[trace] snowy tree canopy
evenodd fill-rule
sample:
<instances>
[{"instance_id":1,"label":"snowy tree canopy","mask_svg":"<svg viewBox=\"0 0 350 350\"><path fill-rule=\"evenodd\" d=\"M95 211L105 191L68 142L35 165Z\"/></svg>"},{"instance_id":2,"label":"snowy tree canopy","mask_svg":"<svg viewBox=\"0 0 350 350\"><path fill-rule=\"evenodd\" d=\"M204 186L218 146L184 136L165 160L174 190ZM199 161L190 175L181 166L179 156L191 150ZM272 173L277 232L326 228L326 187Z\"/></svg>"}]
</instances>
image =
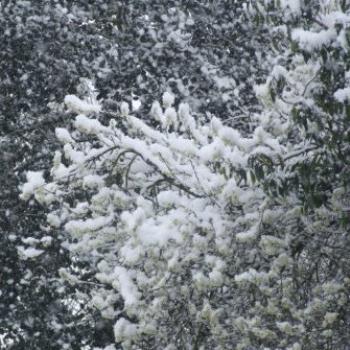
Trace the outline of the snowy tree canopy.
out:
<instances>
[{"instance_id":1,"label":"snowy tree canopy","mask_svg":"<svg viewBox=\"0 0 350 350\"><path fill-rule=\"evenodd\" d=\"M66 136L62 131L64 124L72 118L75 111L64 107L64 97L70 95L82 100L90 100L94 94L89 81L94 81L104 108L103 119L107 124L121 101L128 101L131 107L148 112L152 102L166 91L176 93L177 102L186 101L206 119L206 112L219 112L228 123L238 123L249 129L249 114L259 108L251 86L266 73L262 65L249 63L261 61L261 57L254 52L267 30L247 20L244 8L238 3L223 2L217 7L208 2L173 1L166 3L159 1L146 2L96 1L16 1L1 1L0 12L0 32L2 36L0 58L1 73L0 86L0 157L2 164L0 168L0 207L2 280L7 281L2 287L0 326L5 348L43 348L62 349L63 346L80 349L82 344L99 347L113 338L112 323L100 318L98 313L90 310L86 316L82 309L88 305L81 296L76 297L76 291L83 293L89 284L60 286L58 270L68 266L90 284L91 273L78 258L69 256L61 246L61 231L47 231L44 210L39 203L31 200L27 202L19 200L19 184L24 182L26 171L43 171L43 176L47 178L53 152L59 147L59 141ZM242 107L241 99L246 101L247 116L242 117L238 112ZM34 252L33 248L44 252L28 259L23 252Z\"/></svg>"},{"instance_id":2,"label":"snowy tree canopy","mask_svg":"<svg viewBox=\"0 0 350 350\"><path fill-rule=\"evenodd\" d=\"M61 2L44 8L47 14L60 13L64 24L57 33L67 39L62 55L47 62L70 68L66 76L71 85L35 82L45 96L44 85L53 89L50 105L27 97L20 120L31 123L27 116L37 109L39 125L51 136L44 142L51 147L46 153L38 140L21 133L17 143L27 149L26 158L14 160L12 164L23 164L16 177L25 176L16 205L30 208L36 215L35 224L14 233L14 223L6 227L6 265L15 260L25 285L42 287L46 283L53 283L52 298L44 319L51 321L46 330L54 336L52 348L64 348L104 350L131 349L346 350L350 345L349 194L349 80L350 4L340 0L296 0L235 2L183 1L168 2L96 2L96 6L83 2ZM44 342L34 341L39 318L24 316L15 325L9 345L42 348ZM4 9L16 23L17 38L22 38L23 26L36 20L34 15L23 21L12 15L31 7L28 1L6 2ZM1 130L8 157L14 157L8 127L23 125L13 119ZM12 318L19 314L19 301L25 310L31 310L27 292L20 292ZM54 256L49 273L38 272ZM54 116L54 123L47 123L47 115ZM41 15L49 29L49 17ZM7 266L5 272L10 277L12 270ZM44 49L42 58L50 57ZM12 69L18 75L22 68Z\"/></svg>"}]
</instances>

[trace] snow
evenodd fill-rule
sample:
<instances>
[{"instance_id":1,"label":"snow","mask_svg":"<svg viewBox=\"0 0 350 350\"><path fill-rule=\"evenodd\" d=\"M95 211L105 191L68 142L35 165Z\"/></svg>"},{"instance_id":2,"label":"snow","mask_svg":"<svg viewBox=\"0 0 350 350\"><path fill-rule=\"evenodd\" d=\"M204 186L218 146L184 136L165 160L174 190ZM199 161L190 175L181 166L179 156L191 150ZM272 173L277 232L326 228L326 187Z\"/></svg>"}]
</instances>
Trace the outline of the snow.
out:
<instances>
[{"instance_id":1,"label":"snow","mask_svg":"<svg viewBox=\"0 0 350 350\"><path fill-rule=\"evenodd\" d=\"M69 109L73 112L79 114L86 114L99 113L101 110L101 106L95 99L90 102L83 100L74 95L66 95L64 101L64 102Z\"/></svg>"},{"instance_id":2,"label":"snow","mask_svg":"<svg viewBox=\"0 0 350 350\"><path fill-rule=\"evenodd\" d=\"M337 41L340 46L346 51L349 49L349 44L347 38L346 30L342 29L344 30L341 30L338 36Z\"/></svg>"},{"instance_id":3,"label":"snow","mask_svg":"<svg viewBox=\"0 0 350 350\"><path fill-rule=\"evenodd\" d=\"M224 276L221 271L215 269L209 273L209 277L211 285L217 287L222 285L224 281Z\"/></svg>"},{"instance_id":4,"label":"snow","mask_svg":"<svg viewBox=\"0 0 350 350\"><path fill-rule=\"evenodd\" d=\"M116 350L115 346L113 345L108 345L107 347L101 348L94 347L93 350Z\"/></svg>"},{"instance_id":5,"label":"snow","mask_svg":"<svg viewBox=\"0 0 350 350\"><path fill-rule=\"evenodd\" d=\"M21 259L26 260L35 258L41 255L45 251L38 249L32 247L26 248L22 246L19 246L17 249Z\"/></svg>"},{"instance_id":6,"label":"snow","mask_svg":"<svg viewBox=\"0 0 350 350\"><path fill-rule=\"evenodd\" d=\"M209 284L208 278L206 278L202 272L197 272L192 275L192 278L196 286L199 290L204 290L207 288L208 282Z\"/></svg>"},{"instance_id":7,"label":"snow","mask_svg":"<svg viewBox=\"0 0 350 350\"><path fill-rule=\"evenodd\" d=\"M327 312L324 317L324 322L323 326L325 327L334 323L338 317L340 315L336 312Z\"/></svg>"},{"instance_id":8,"label":"snow","mask_svg":"<svg viewBox=\"0 0 350 350\"><path fill-rule=\"evenodd\" d=\"M54 179L58 180L59 179L67 178L69 176L70 172L68 168L64 165L63 164L59 164L54 167L53 167L51 171L51 175L52 175Z\"/></svg>"},{"instance_id":9,"label":"snow","mask_svg":"<svg viewBox=\"0 0 350 350\"><path fill-rule=\"evenodd\" d=\"M27 179L27 181L22 187L22 192L20 196L22 200L28 200L35 192L40 187L45 185L45 181L43 177L43 172L41 171L36 172L30 171L28 171L26 175Z\"/></svg>"},{"instance_id":10,"label":"snow","mask_svg":"<svg viewBox=\"0 0 350 350\"><path fill-rule=\"evenodd\" d=\"M244 282L249 282L253 281L256 275L257 274L255 270L250 269L249 272L244 272L240 274L235 276L235 278L234 278L237 283Z\"/></svg>"},{"instance_id":11,"label":"snow","mask_svg":"<svg viewBox=\"0 0 350 350\"><path fill-rule=\"evenodd\" d=\"M301 7L300 0L281 0L281 5L282 9L287 10L287 9L291 11L291 13L295 15L299 15L301 11Z\"/></svg>"},{"instance_id":12,"label":"snow","mask_svg":"<svg viewBox=\"0 0 350 350\"><path fill-rule=\"evenodd\" d=\"M180 103L178 113L181 119L181 121L183 121L187 120L190 116L190 108L188 104L186 103Z\"/></svg>"},{"instance_id":13,"label":"snow","mask_svg":"<svg viewBox=\"0 0 350 350\"><path fill-rule=\"evenodd\" d=\"M258 227L258 225L253 225L249 230L242 232L236 234L236 239L241 242L248 242L253 240L256 238Z\"/></svg>"},{"instance_id":14,"label":"snow","mask_svg":"<svg viewBox=\"0 0 350 350\"><path fill-rule=\"evenodd\" d=\"M312 158L316 153L299 152L305 147L298 127L287 121L293 118L281 102L283 98L292 105L300 101L315 108L309 111L320 115L312 98L314 89L323 86L317 74L323 62L317 51L307 63L302 56L288 50L277 61L265 84L256 86L255 91L265 104L263 115L258 112L247 120L247 127L237 130L225 126L220 112L216 118L194 107L194 119L186 103L174 108L175 98L169 91L163 94L162 103L153 103L150 118L134 112L132 101L122 102L118 107L123 118L107 127L88 115L96 106L73 95L66 96L66 105L78 114L74 125L56 129L56 136L64 145L64 160L57 152L53 168L55 205L49 206L47 220L52 227L65 227L63 247L85 262L89 271L100 271L95 276L98 281L87 284L93 305L100 310L103 317L114 320L115 339L120 347L137 349L147 334L145 324L154 323L162 340L154 346L165 347L168 333L181 333L181 328L168 330L169 313L176 318L189 317L198 325L205 313L209 334L230 340L226 335L236 331L236 320L243 315L247 320L241 335L235 332L236 341L249 339L244 332L264 338L269 336L269 324L266 319L273 315L272 331L289 333L290 329L280 309L280 290L283 286L282 310L289 302L289 296L295 294L292 272L295 261L289 243L307 235L300 231L299 219L308 216L288 211L299 201L299 190L272 199L265 189L278 188L289 175L293 165ZM319 24L308 21L309 31L300 28L293 31L293 38L306 50L317 49L338 39L332 29L323 30ZM273 170L266 181L251 181L254 168L247 160L258 154L270 156ZM43 254L38 248L52 241L47 237L39 242L33 238L24 239L18 252L26 259ZM300 15L301 0L280 0L284 15ZM213 77L214 72L208 70L211 79L220 89L231 88L231 79ZM39 176L29 176L24 193L36 193L33 183L45 183ZM341 102L350 100L350 87L336 91L334 98ZM273 100L271 95L277 80L284 77L286 84ZM71 284L80 283L77 277L61 270L59 274ZM312 226L303 221L302 230L317 230L323 222ZM322 304L326 299L325 286L317 286ZM76 131L72 132L75 142L68 131L72 127L85 134L94 134L98 137L87 137ZM289 304L290 311L299 317L299 305ZM336 321L336 315L329 313L324 319L330 324ZM254 299L249 294L252 290L246 282L256 284ZM308 256L302 253L300 263L307 263ZM60 172L71 176L64 179L56 178ZM237 302L224 304L223 300L231 300L232 294ZM113 303L108 302L108 295L116 296ZM261 156L261 162L269 163L269 158ZM230 288L233 281L244 284ZM225 324L226 314L234 315ZM269 179L276 179L276 185L270 184ZM49 188L47 184L43 191L46 196ZM316 217L321 212L314 210L312 215ZM293 339L304 335L296 332ZM261 303L268 296L268 305ZM332 286L335 280L326 278ZM208 345L216 341L208 338ZM329 220L326 213L322 219ZM300 324L299 319L291 325ZM297 155L288 160L290 154Z\"/></svg>"},{"instance_id":15,"label":"snow","mask_svg":"<svg viewBox=\"0 0 350 350\"><path fill-rule=\"evenodd\" d=\"M163 105L165 108L170 107L174 104L175 99L174 95L168 92L165 92L163 95L162 99Z\"/></svg>"},{"instance_id":16,"label":"snow","mask_svg":"<svg viewBox=\"0 0 350 350\"><path fill-rule=\"evenodd\" d=\"M301 48L307 51L311 52L318 49L321 49L323 45L329 45L333 41L337 39L337 32L333 29L323 30L319 32L315 32L307 31L299 28L292 31L292 39L298 42Z\"/></svg>"},{"instance_id":17,"label":"snow","mask_svg":"<svg viewBox=\"0 0 350 350\"><path fill-rule=\"evenodd\" d=\"M185 154L186 155L195 155L196 153L196 148L194 144L193 140L189 139L185 139L180 137L175 137L177 138L171 138L170 141L170 146L174 151Z\"/></svg>"},{"instance_id":18,"label":"snow","mask_svg":"<svg viewBox=\"0 0 350 350\"><path fill-rule=\"evenodd\" d=\"M279 329L280 330L285 333L290 334L294 331L293 330L292 325L288 322L276 322L276 325Z\"/></svg>"},{"instance_id":19,"label":"snow","mask_svg":"<svg viewBox=\"0 0 350 350\"><path fill-rule=\"evenodd\" d=\"M52 237L48 236L45 236L40 239L40 240L44 247L47 247L51 245L53 240Z\"/></svg>"},{"instance_id":20,"label":"snow","mask_svg":"<svg viewBox=\"0 0 350 350\"><path fill-rule=\"evenodd\" d=\"M339 102L341 103L348 102L350 101L350 87L348 87L346 88L337 90L334 94L335 99Z\"/></svg>"},{"instance_id":21,"label":"snow","mask_svg":"<svg viewBox=\"0 0 350 350\"><path fill-rule=\"evenodd\" d=\"M133 338L137 333L137 326L126 319L124 318L120 318L116 323L114 326L114 332L115 338L117 342L121 342L127 339Z\"/></svg>"},{"instance_id":22,"label":"snow","mask_svg":"<svg viewBox=\"0 0 350 350\"><path fill-rule=\"evenodd\" d=\"M84 153L80 151L76 151L76 150L72 148L71 144L65 144L64 149L64 153L66 158L74 162L72 163L78 164L82 164L86 159L85 155Z\"/></svg>"},{"instance_id":23,"label":"snow","mask_svg":"<svg viewBox=\"0 0 350 350\"><path fill-rule=\"evenodd\" d=\"M83 186L87 188L100 188L104 186L104 181L102 177L98 175L89 174L83 178Z\"/></svg>"},{"instance_id":24,"label":"snow","mask_svg":"<svg viewBox=\"0 0 350 350\"><path fill-rule=\"evenodd\" d=\"M214 76L213 79L215 82L218 89L223 89L227 90L228 89L233 89L235 86L236 88L236 83L234 79L229 77L224 77Z\"/></svg>"},{"instance_id":25,"label":"snow","mask_svg":"<svg viewBox=\"0 0 350 350\"><path fill-rule=\"evenodd\" d=\"M136 111L140 109L142 105L142 103L140 99L133 99L132 102L132 111Z\"/></svg>"},{"instance_id":26,"label":"snow","mask_svg":"<svg viewBox=\"0 0 350 350\"><path fill-rule=\"evenodd\" d=\"M161 106L159 102L157 101L156 101L152 103L152 106L150 111L150 115L156 120L160 121L163 115L163 111Z\"/></svg>"},{"instance_id":27,"label":"snow","mask_svg":"<svg viewBox=\"0 0 350 350\"><path fill-rule=\"evenodd\" d=\"M122 103L121 101L120 107L120 111L122 116L128 116L130 112L129 104L127 102L123 101Z\"/></svg>"},{"instance_id":28,"label":"snow","mask_svg":"<svg viewBox=\"0 0 350 350\"><path fill-rule=\"evenodd\" d=\"M87 134L96 134L103 130L104 129L100 122L99 121L95 119L91 119L82 114L81 114L76 117L75 122L75 127L81 132Z\"/></svg>"},{"instance_id":29,"label":"snow","mask_svg":"<svg viewBox=\"0 0 350 350\"><path fill-rule=\"evenodd\" d=\"M30 245L35 245L39 243L39 240L33 237L25 237L27 238L22 238L22 242L25 244Z\"/></svg>"},{"instance_id":30,"label":"snow","mask_svg":"<svg viewBox=\"0 0 350 350\"><path fill-rule=\"evenodd\" d=\"M349 14L346 14L340 11L332 11L328 13L323 15L322 18L322 23L323 23L328 27L333 27L337 24L341 24L345 26L349 25L350 23L350 18Z\"/></svg>"},{"instance_id":31,"label":"snow","mask_svg":"<svg viewBox=\"0 0 350 350\"><path fill-rule=\"evenodd\" d=\"M126 306L130 306L134 304L138 301L140 297L140 293L138 292L137 288L131 278L128 271L124 267L118 266L117 265L114 269L114 273L118 283L113 285L119 290L119 291L124 300Z\"/></svg>"},{"instance_id":32,"label":"snow","mask_svg":"<svg viewBox=\"0 0 350 350\"><path fill-rule=\"evenodd\" d=\"M263 252L268 255L277 255L281 249L284 245L282 241L276 237L268 235L262 235L261 240L259 244L262 249Z\"/></svg>"},{"instance_id":33,"label":"snow","mask_svg":"<svg viewBox=\"0 0 350 350\"><path fill-rule=\"evenodd\" d=\"M133 264L137 263L144 252L141 246L133 246L130 244L131 245L126 245L120 249L120 254L123 259L124 259L125 263L129 264Z\"/></svg>"},{"instance_id":34,"label":"snow","mask_svg":"<svg viewBox=\"0 0 350 350\"><path fill-rule=\"evenodd\" d=\"M224 145L221 139L216 138L213 142L209 144L202 147L198 153L201 160L205 163L209 162L214 161L220 157L222 156L224 149Z\"/></svg>"},{"instance_id":35,"label":"snow","mask_svg":"<svg viewBox=\"0 0 350 350\"><path fill-rule=\"evenodd\" d=\"M175 109L176 108L171 107L167 107L164 113L166 124L166 126L175 125L177 121L177 113Z\"/></svg>"},{"instance_id":36,"label":"snow","mask_svg":"<svg viewBox=\"0 0 350 350\"><path fill-rule=\"evenodd\" d=\"M265 84L261 84L257 85L254 86L254 91L256 95L256 96L267 108L271 103L271 97L269 85L269 84L268 80Z\"/></svg>"},{"instance_id":37,"label":"snow","mask_svg":"<svg viewBox=\"0 0 350 350\"><path fill-rule=\"evenodd\" d=\"M176 227L175 228L171 227L171 220L167 220L167 218L160 217L159 219L155 218L149 218L148 220L141 224L137 231L138 236L141 242L146 246L165 246L169 240L174 240L180 242L182 238L180 233Z\"/></svg>"},{"instance_id":38,"label":"snow","mask_svg":"<svg viewBox=\"0 0 350 350\"><path fill-rule=\"evenodd\" d=\"M103 228L107 226L111 223L112 219L111 217L99 216L101 217L92 218L84 220L72 220L65 224L65 230L71 234L73 235L77 235L92 231L96 231Z\"/></svg>"},{"instance_id":39,"label":"snow","mask_svg":"<svg viewBox=\"0 0 350 350\"><path fill-rule=\"evenodd\" d=\"M79 279L77 277L70 273L64 268L60 268L58 272L59 272L59 276L64 280L68 282L69 284L74 285L78 283L79 283Z\"/></svg>"},{"instance_id":40,"label":"snow","mask_svg":"<svg viewBox=\"0 0 350 350\"><path fill-rule=\"evenodd\" d=\"M240 141L242 137L241 138L240 132L231 128L225 127L219 130L219 134L220 138L227 144L242 146Z\"/></svg>"},{"instance_id":41,"label":"snow","mask_svg":"<svg viewBox=\"0 0 350 350\"><path fill-rule=\"evenodd\" d=\"M181 197L178 194L178 192L168 190L170 191L163 191L158 194L157 199L160 206L163 207L168 208L166 207L171 207L174 205L179 205Z\"/></svg>"},{"instance_id":42,"label":"snow","mask_svg":"<svg viewBox=\"0 0 350 350\"><path fill-rule=\"evenodd\" d=\"M64 144L69 143L73 143L74 141L71 136L67 129L63 128L56 128L55 130L55 134L57 138L60 142Z\"/></svg>"}]
</instances>

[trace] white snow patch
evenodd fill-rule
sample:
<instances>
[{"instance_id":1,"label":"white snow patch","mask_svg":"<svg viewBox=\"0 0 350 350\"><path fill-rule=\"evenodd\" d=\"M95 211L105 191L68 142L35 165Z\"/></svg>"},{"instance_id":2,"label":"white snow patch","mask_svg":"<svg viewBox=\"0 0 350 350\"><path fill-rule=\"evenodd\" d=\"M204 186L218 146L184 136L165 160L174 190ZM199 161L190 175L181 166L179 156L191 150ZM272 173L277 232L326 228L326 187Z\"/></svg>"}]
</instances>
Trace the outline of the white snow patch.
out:
<instances>
[{"instance_id":1,"label":"white snow patch","mask_svg":"<svg viewBox=\"0 0 350 350\"><path fill-rule=\"evenodd\" d=\"M116 323L114 326L114 332L115 340L118 342L122 342L126 340L129 340L137 335L137 326L124 318L120 318Z\"/></svg>"},{"instance_id":2,"label":"white snow patch","mask_svg":"<svg viewBox=\"0 0 350 350\"><path fill-rule=\"evenodd\" d=\"M19 246L17 249L20 256L23 260L31 259L37 257L43 253L45 251L38 249L32 247L26 248L22 246Z\"/></svg>"},{"instance_id":3,"label":"white snow patch","mask_svg":"<svg viewBox=\"0 0 350 350\"><path fill-rule=\"evenodd\" d=\"M22 187L22 192L20 196L20 198L24 200L28 200L35 192L38 188L44 185L45 185L45 181L43 177L43 172L41 171L36 172L30 171L28 171L26 175L27 179L27 181Z\"/></svg>"},{"instance_id":4,"label":"white snow patch","mask_svg":"<svg viewBox=\"0 0 350 350\"><path fill-rule=\"evenodd\" d=\"M69 143L73 143L74 141L71 136L67 129L63 128L56 128L55 131L56 136L59 141L64 144Z\"/></svg>"},{"instance_id":5,"label":"white snow patch","mask_svg":"<svg viewBox=\"0 0 350 350\"><path fill-rule=\"evenodd\" d=\"M299 15L301 12L301 7L300 0L281 0L281 5L282 9L287 10L289 10L292 14L297 15Z\"/></svg>"},{"instance_id":6,"label":"white snow patch","mask_svg":"<svg viewBox=\"0 0 350 350\"><path fill-rule=\"evenodd\" d=\"M306 31L299 28L292 31L292 39L298 42L301 48L307 51L312 51L316 49L320 49L324 45L329 45L332 41L337 39L337 34L334 29L324 30L317 32Z\"/></svg>"},{"instance_id":7,"label":"white snow patch","mask_svg":"<svg viewBox=\"0 0 350 350\"><path fill-rule=\"evenodd\" d=\"M39 243L39 240L33 237L28 237L26 238L22 238L22 242L25 244L30 245L35 245Z\"/></svg>"},{"instance_id":8,"label":"white snow patch","mask_svg":"<svg viewBox=\"0 0 350 350\"><path fill-rule=\"evenodd\" d=\"M346 101L350 101L350 87L348 87L346 88L337 90L334 94L335 99L339 102L344 103Z\"/></svg>"},{"instance_id":9,"label":"white snow patch","mask_svg":"<svg viewBox=\"0 0 350 350\"><path fill-rule=\"evenodd\" d=\"M257 271L253 269L249 269L249 271L248 272L244 272L240 274L235 276L234 278L237 283L244 282L253 282L257 276L258 275Z\"/></svg>"},{"instance_id":10,"label":"white snow patch","mask_svg":"<svg viewBox=\"0 0 350 350\"><path fill-rule=\"evenodd\" d=\"M75 127L81 132L87 134L97 134L98 132L103 130L103 127L99 121L95 119L90 119L84 115L82 114L81 114L76 117L75 123Z\"/></svg>"},{"instance_id":11,"label":"white snow patch","mask_svg":"<svg viewBox=\"0 0 350 350\"><path fill-rule=\"evenodd\" d=\"M51 245L53 240L52 237L48 236L44 236L44 237L40 239L42 240L40 240L45 247L47 247Z\"/></svg>"},{"instance_id":12,"label":"white snow patch","mask_svg":"<svg viewBox=\"0 0 350 350\"><path fill-rule=\"evenodd\" d=\"M105 227L108 227L112 220L112 217L100 216L100 217L85 219L87 220L72 220L65 224L65 230L69 233L73 235L77 235L100 230Z\"/></svg>"},{"instance_id":13,"label":"white snow patch","mask_svg":"<svg viewBox=\"0 0 350 350\"><path fill-rule=\"evenodd\" d=\"M122 103L121 101L120 107L120 111L122 116L128 116L130 112L129 104L127 102L123 101Z\"/></svg>"},{"instance_id":14,"label":"white snow patch","mask_svg":"<svg viewBox=\"0 0 350 350\"><path fill-rule=\"evenodd\" d=\"M83 186L87 188L100 188L104 186L104 181L102 177L98 175L90 174L91 175L86 175L83 179Z\"/></svg>"},{"instance_id":15,"label":"white snow patch","mask_svg":"<svg viewBox=\"0 0 350 350\"><path fill-rule=\"evenodd\" d=\"M130 306L134 304L139 300L140 294L137 289L128 272L124 267L118 266L114 268L114 272L118 282L116 286L124 300L126 306Z\"/></svg>"},{"instance_id":16,"label":"white snow patch","mask_svg":"<svg viewBox=\"0 0 350 350\"><path fill-rule=\"evenodd\" d=\"M142 104L141 100L137 99L133 99L132 102L132 111L136 111L139 110Z\"/></svg>"},{"instance_id":17,"label":"white snow patch","mask_svg":"<svg viewBox=\"0 0 350 350\"><path fill-rule=\"evenodd\" d=\"M90 102L81 99L74 95L66 95L64 101L64 102L69 109L73 112L77 113L78 114L86 114L97 113L101 111L101 105L96 101L98 100L93 100Z\"/></svg>"},{"instance_id":18,"label":"white snow patch","mask_svg":"<svg viewBox=\"0 0 350 350\"><path fill-rule=\"evenodd\" d=\"M249 230L242 232L236 234L236 239L240 242L249 242L255 239L257 234L258 228L258 224L254 225L249 229Z\"/></svg>"},{"instance_id":19,"label":"white snow patch","mask_svg":"<svg viewBox=\"0 0 350 350\"><path fill-rule=\"evenodd\" d=\"M171 93L167 92L165 92L162 97L163 106L166 107L164 108L170 107L174 104L175 98Z\"/></svg>"}]
</instances>

